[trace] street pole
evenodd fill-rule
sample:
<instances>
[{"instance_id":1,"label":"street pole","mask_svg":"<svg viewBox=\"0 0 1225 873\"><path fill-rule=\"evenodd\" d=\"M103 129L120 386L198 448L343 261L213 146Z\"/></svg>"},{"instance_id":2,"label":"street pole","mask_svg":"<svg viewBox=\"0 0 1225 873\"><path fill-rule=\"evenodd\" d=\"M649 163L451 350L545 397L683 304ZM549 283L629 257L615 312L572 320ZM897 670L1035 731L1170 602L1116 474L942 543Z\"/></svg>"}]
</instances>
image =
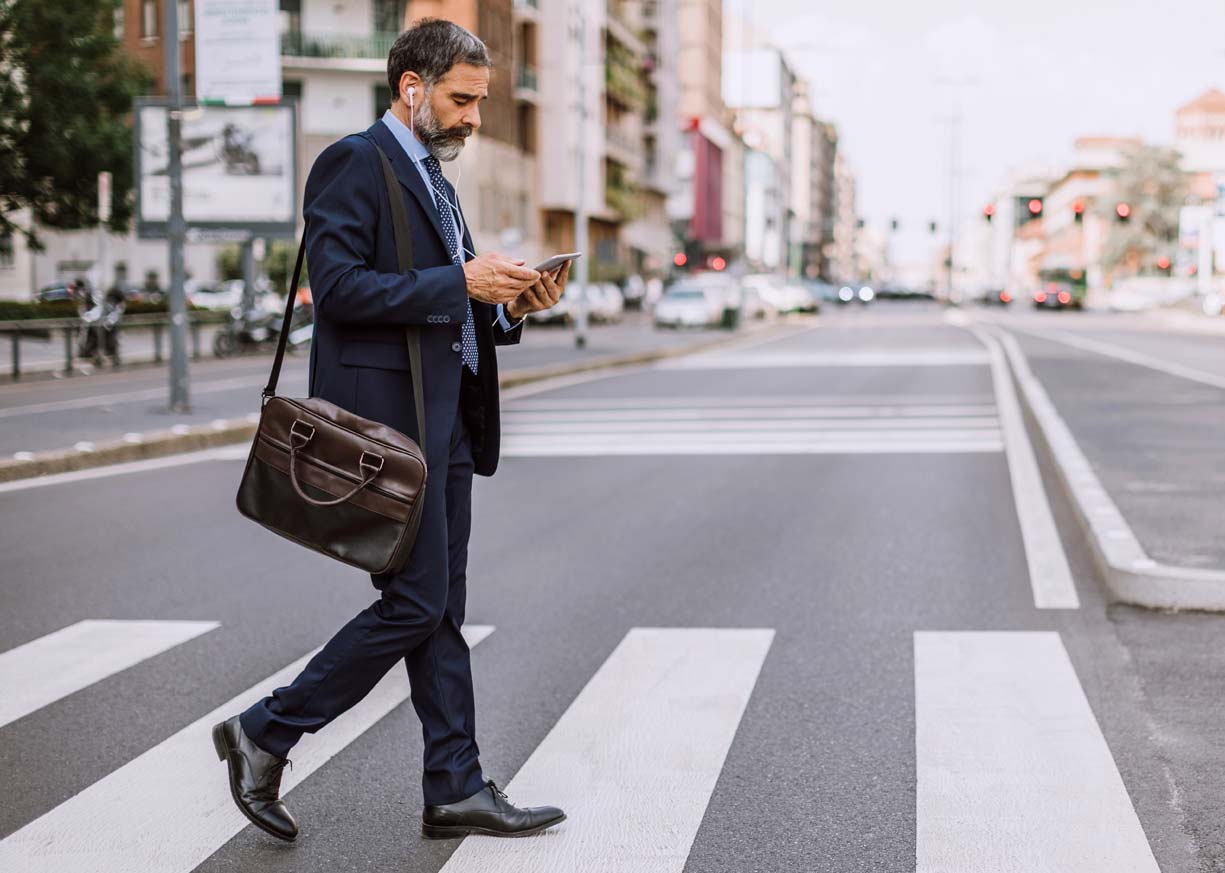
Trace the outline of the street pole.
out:
<instances>
[{"instance_id":1,"label":"street pole","mask_svg":"<svg viewBox=\"0 0 1225 873\"><path fill-rule=\"evenodd\" d=\"M958 162L958 141L961 118L960 109L956 108L950 119L949 174L949 248L947 262L947 278L948 294L951 301L960 303L954 292L954 268L956 237L956 221Z\"/></svg>"},{"instance_id":2,"label":"street pole","mask_svg":"<svg viewBox=\"0 0 1225 873\"><path fill-rule=\"evenodd\" d=\"M255 243L254 238L249 238L241 244L241 261L243 280L244 284L240 302L244 314L253 309L255 297L256 263Z\"/></svg>"},{"instance_id":3,"label":"street pole","mask_svg":"<svg viewBox=\"0 0 1225 873\"><path fill-rule=\"evenodd\" d=\"M588 220L585 202L586 141L587 115L586 82L587 77L585 16L579 5L583 0L571 7L577 18L578 62L578 128L576 142L578 173L575 207L575 250L584 254L573 264L576 268L576 291L580 291L577 298L575 342L576 348L584 348L587 341L588 318L586 298L587 294L589 253L588 248Z\"/></svg>"},{"instance_id":4,"label":"street pole","mask_svg":"<svg viewBox=\"0 0 1225 873\"><path fill-rule=\"evenodd\" d=\"M98 174L98 201L97 250L96 260L97 268L97 276L96 289L100 295L107 291L107 277L109 273L107 254L106 226L111 219L112 181L112 174L108 171L103 171Z\"/></svg>"},{"instance_id":5,"label":"street pole","mask_svg":"<svg viewBox=\"0 0 1225 873\"><path fill-rule=\"evenodd\" d=\"M186 228L183 211L181 136L182 106L182 81L180 63L178 0L163 0L165 76L168 105L168 176L170 195L170 212L168 221L170 341L170 384L169 411L190 412L187 352L187 318L184 285L185 276L184 255Z\"/></svg>"}]
</instances>

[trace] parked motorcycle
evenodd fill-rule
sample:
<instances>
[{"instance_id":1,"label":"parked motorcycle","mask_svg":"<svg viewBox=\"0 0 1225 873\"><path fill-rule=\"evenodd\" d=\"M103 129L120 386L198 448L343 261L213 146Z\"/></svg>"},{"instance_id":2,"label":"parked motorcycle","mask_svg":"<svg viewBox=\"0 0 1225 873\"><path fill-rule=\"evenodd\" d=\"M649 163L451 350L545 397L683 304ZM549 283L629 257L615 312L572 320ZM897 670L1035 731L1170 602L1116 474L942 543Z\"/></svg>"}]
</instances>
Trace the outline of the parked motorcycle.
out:
<instances>
[{"instance_id":1,"label":"parked motorcycle","mask_svg":"<svg viewBox=\"0 0 1225 873\"><path fill-rule=\"evenodd\" d=\"M120 367L119 338L120 326L125 306L124 296L120 289L114 288L100 299L82 282L77 282L77 295L82 307L79 312L80 324L77 342L77 353L83 359L93 359L97 365L101 365L104 356L110 358L114 367Z\"/></svg>"},{"instance_id":2,"label":"parked motorcycle","mask_svg":"<svg viewBox=\"0 0 1225 873\"><path fill-rule=\"evenodd\" d=\"M215 336L213 346L214 354L221 359L245 352L276 346L280 336L282 316L280 312L268 310L257 305L245 309L240 305L232 308L227 326ZM309 344L313 334L313 321L310 306L297 306L291 318L290 331L286 345L287 351L292 353Z\"/></svg>"}]
</instances>

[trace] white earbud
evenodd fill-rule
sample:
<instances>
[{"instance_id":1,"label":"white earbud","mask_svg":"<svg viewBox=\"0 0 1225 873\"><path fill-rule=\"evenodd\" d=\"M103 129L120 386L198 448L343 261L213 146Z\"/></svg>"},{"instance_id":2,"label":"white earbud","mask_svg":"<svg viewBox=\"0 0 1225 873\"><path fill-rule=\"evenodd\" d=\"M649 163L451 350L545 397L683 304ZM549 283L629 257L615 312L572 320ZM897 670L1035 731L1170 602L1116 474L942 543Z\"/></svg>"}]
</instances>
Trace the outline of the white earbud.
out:
<instances>
[{"instance_id":1,"label":"white earbud","mask_svg":"<svg viewBox=\"0 0 1225 873\"><path fill-rule=\"evenodd\" d=\"M415 88L410 88L408 93L410 108L410 132L415 133L414 128L415 107L414 102Z\"/></svg>"}]
</instances>

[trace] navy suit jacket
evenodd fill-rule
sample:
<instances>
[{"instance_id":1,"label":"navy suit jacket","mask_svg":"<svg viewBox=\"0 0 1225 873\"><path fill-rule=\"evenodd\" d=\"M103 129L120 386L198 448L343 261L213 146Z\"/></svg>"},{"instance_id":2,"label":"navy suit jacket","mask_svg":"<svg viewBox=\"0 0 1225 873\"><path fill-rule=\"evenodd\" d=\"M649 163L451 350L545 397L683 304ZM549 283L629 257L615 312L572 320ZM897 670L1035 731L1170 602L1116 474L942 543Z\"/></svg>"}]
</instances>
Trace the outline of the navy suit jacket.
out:
<instances>
[{"instance_id":1,"label":"navy suit jacket","mask_svg":"<svg viewBox=\"0 0 1225 873\"><path fill-rule=\"evenodd\" d=\"M420 174L386 125L380 120L363 133L350 135L326 148L313 165L303 194L308 272L316 316L310 363L310 392L362 417L384 423L423 442L417 430L405 325L422 325L422 350L427 434L423 437L428 460L446 459L459 404L461 375L461 328L466 316L466 284L463 268L454 264L444 242L441 220ZM495 346L519 342L522 324L506 332L496 322L496 306L472 300L479 357L476 408L468 408L476 474L490 476L496 469L499 452L498 379ZM404 197L412 235L415 268L407 273L399 272L388 194L376 142L390 158ZM464 247L474 249L470 236L465 232Z\"/></svg>"}]
</instances>

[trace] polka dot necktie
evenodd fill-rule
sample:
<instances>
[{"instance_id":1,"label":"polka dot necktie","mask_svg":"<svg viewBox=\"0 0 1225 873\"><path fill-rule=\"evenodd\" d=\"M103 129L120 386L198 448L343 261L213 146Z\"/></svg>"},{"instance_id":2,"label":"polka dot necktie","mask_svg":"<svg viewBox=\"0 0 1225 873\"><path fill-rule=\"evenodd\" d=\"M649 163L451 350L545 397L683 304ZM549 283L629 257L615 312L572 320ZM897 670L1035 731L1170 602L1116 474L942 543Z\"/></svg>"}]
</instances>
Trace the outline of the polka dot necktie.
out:
<instances>
[{"instance_id":1,"label":"polka dot necktie","mask_svg":"<svg viewBox=\"0 0 1225 873\"><path fill-rule=\"evenodd\" d=\"M459 248L456 228L452 209L447 204L447 200L457 205L454 193L442 172L440 162L432 155L425 157L424 163L434 189L433 195L444 233L444 241L454 263L462 266L463 260ZM478 356L471 299L466 298L467 312L465 321L461 329L462 363L475 375L478 369Z\"/></svg>"}]
</instances>

